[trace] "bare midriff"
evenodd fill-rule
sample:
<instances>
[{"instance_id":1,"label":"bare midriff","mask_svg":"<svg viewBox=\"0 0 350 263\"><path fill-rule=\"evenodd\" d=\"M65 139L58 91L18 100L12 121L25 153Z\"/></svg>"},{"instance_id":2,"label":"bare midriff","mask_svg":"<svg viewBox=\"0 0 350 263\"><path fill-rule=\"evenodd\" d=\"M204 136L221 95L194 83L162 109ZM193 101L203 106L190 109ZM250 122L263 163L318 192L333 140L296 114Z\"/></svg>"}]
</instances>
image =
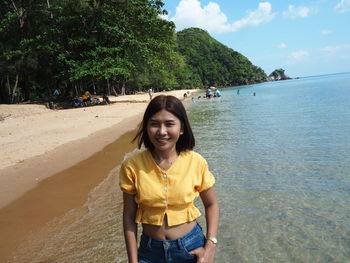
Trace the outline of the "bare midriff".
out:
<instances>
[{"instance_id":1,"label":"bare midriff","mask_svg":"<svg viewBox=\"0 0 350 263\"><path fill-rule=\"evenodd\" d=\"M172 240L177 239L183 236L192 230L196 224L196 221L187 222L185 223L173 226L168 226L167 221L167 216L165 215L163 223L163 225L161 226L146 224L142 224L143 229L143 233L154 239L159 240Z\"/></svg>"}]
</instances>

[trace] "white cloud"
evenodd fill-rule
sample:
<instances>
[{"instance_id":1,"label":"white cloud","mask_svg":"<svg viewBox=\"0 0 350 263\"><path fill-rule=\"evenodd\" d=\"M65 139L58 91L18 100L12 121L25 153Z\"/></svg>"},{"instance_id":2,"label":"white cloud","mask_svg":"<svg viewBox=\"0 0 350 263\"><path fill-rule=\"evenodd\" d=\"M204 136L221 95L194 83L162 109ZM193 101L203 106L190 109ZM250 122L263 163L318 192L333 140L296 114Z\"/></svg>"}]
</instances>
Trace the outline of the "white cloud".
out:
<instances>
[{"instance_id":1,"label":"white cloud","mask_svg":"<svg viewBox=\"0 0 350 263\"><path fill-rule=\"evenodd\" d=\"M201 4L198 0L182 0L176 8L176 14L171 20L175 22L178 31L179 30L189 27L199 27L206 30L210 32L215 32L220 33L230 31L230 26L227 22L227 18L225 14L220 10L220 6L216 3L211 2L202 9Z\"/></svg>"},{"instance_id":2,"label":"white cloud","mask_svg":"<svg viewBox=\"0 0 350 263\"><path fill-rule=\"evenodd\" d=\"M293 52L290 54L290 58L295 62L304 60L306 58L310 56L308 55L310 55L308 51L304 50L300 50Z\"/></svg>"},{"instance_id":3,"label":"white cloud","mask_svg":"<svg viewBox=\"0 0 350 263\"><path fill-rule=\"evenodd\" d=\"M202 7L200 1L196 0L181 0L177 7L175 16L170 19L175 22L178 31L189 27L198 27L206 30L212 33L216 33L233 32L249 26L256 26L265 22L267 22L273 19L275 15L271 13L272 10L270 2L261 2L256 10L248 12L246 16L240 20L230 24L225 13L222 12L219 5L214 2L209 2L207 6Z\"/></svg>"},{"instance_id":4,"label":"white cloud","mask_svg":"<svg viewBox=\"0 0 350 263\"><path fill-rule=\"evenodd\" d=\"M339 13L343 13L349 11L350 11L350 0L341 0L335 7L335 11Z\"/></svg>"},{"instance_id":5,"label":"white cloud","mask_svg":"<svg viewBox=\"0 0 350 263\"><path fill-rule=\"evenodd\" d=\"M287 47L288 46L284 43L282 43L278 45L278 48L283 49Z\"/></svg>"},{"instance_id":6,"label":"white cloud","mask_svg":"<svg viewBox=\"0 0 350 263\"><path fill-rule=\"evenodd\" d=\"M324 29L319 32L323 35L327 35L332 33L332 31L328 29Z\"/></svg>"},{"instance_id":7,"label":"white cloud","mask_svg":"<svg viewBox=\"0 0 350 263\"><path fill-rule=\"evenodd\" d=\"M312 14L312 13L316 13L316 9L314 8L303 6L299 6L289 5L288 8L288 10L283 12L283 16L287 18L305 18Z\"/></svg>"},{"instance_id":8,"label":"white cloud","mask_svg":"<svg viewBox=\"0 0 350 263\"><path fill-rule=\"evenodd\" d=\"M346 49L350 49L350 44L343 44L341 45L331 46L327 46L323 48L321 48L321 50L326 52L329 53L333 53L341 51Z\"/></svg>"},{"instance_id":9,"label":"white cloud","mask_svg":"<svg viewBox=\"0 0 350 263\"><path fill-rule=\"evenodd\" d=\"M271 13L272 9L271 4L268 2L261 2L256 10L248 12L246 16L240 20L233 23L232 26L232 31L237 31L241 29L242 28L250 26L256 26L263 23L271 21L275 16L275 14Z\"/></svg>"}]
</instances>

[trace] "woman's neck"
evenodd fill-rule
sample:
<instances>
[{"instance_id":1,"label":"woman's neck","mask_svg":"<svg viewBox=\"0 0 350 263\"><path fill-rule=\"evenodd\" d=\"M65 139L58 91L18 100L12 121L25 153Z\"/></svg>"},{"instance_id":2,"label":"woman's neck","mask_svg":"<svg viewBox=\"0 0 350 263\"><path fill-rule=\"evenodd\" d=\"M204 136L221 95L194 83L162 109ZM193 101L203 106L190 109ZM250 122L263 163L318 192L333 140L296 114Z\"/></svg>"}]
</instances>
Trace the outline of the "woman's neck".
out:
<instances>
[{"instance_id":1,"label":"woman's neck","mask_svg":"<svg viewBox=\"0 0 350 263\"><path fill-rule=\"evenodd\" d=\"M178 156L179 155L175 149L174 150L167 152L163 152L155 151L155 150L151 152L153 157L153 158L158 165L159 166L163 169L166 170L170 168L171 166L176 160Z\"/></svg>"}]
</instances>

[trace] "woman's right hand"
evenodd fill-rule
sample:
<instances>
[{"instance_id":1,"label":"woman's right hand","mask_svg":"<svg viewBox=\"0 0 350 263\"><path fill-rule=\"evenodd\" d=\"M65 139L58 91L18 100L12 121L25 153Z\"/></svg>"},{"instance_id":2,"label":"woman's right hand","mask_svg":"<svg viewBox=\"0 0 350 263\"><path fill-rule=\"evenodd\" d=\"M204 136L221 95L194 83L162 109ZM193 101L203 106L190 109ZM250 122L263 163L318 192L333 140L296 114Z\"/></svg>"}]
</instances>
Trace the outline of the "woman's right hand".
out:
<instances>
[{"instance_id":1,"label":"woman's right hand","mask_svg":"<svg viewBox=\"0 0 350 263\"><path fill-rule=\"evenodd\" d=\"M200 247L189 252L190 254L198 256L197 257L197 263L213 263L216 249L216 245L211 242L206 242L206 243L205 247Z\"/></svg>"}]
</instances>

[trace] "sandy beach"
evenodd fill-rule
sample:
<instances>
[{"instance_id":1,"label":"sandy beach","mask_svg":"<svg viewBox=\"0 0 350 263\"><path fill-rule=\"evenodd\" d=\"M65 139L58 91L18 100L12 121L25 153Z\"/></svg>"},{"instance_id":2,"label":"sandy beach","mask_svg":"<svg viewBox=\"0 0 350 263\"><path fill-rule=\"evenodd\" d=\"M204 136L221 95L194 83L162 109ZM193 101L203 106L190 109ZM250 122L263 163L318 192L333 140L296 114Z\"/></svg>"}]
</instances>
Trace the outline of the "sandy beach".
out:
<instances>
[{"instance_id":1,"label":"sandy beach","mask_svg":"<svg viewBox=\"0 0 350 263\"><path fill-rule=\"evenodd\" d=\"M16 198L45 178L69 167L90 156L115 140L121 135L128 131L136 128L149 101L148 93L115 97L111 96L110 100L115 103L108 105L102 105L62 110L51 110L42 105L30 104L0 105L0 113L2 117L0 133L0 208ZM162 93L162 92L153 95L168 94L183 98L184 90L179 90Z\"/></svg>"},{"instance_id":2,"label":"sandy beach","mask_svg":"<svg viewBox=\"0 0 350 263\"><path fill-rule=\"evenodd\" d=\"M2 223L0 226L4 240L0 240L0 257L8 255L29 232L38 229L53 218L76 206L83 204L89 191L94 188L113 167L122 160L125 153L136 147L128 145L134 133L128 132L135 130L149 101L149 94L144 94L110 97L112 103L108 105L102 105L62 110L51 110L42 105L31 104L5 105L0 105L1 124L0 137L0 218ZM70 184L72 186L65 189L67 198L61 202L46 202L51 198L55 201L54 193ZM106 152L100 153L110 145L119 140L115 146L120 156L106 157ZM157 93L153 95L165 94L172 95L183 99L184 90ZM84 169L88 169L91 174L97 176L84 177ZM28 221L34 212L38 219ZM198 90L189 90L191 95ZM76 178L72 180L68 174ZM21 228L15 227L22 224ZM96 161L99 165L93 165Z\"/></svg>"}]
</instances>

